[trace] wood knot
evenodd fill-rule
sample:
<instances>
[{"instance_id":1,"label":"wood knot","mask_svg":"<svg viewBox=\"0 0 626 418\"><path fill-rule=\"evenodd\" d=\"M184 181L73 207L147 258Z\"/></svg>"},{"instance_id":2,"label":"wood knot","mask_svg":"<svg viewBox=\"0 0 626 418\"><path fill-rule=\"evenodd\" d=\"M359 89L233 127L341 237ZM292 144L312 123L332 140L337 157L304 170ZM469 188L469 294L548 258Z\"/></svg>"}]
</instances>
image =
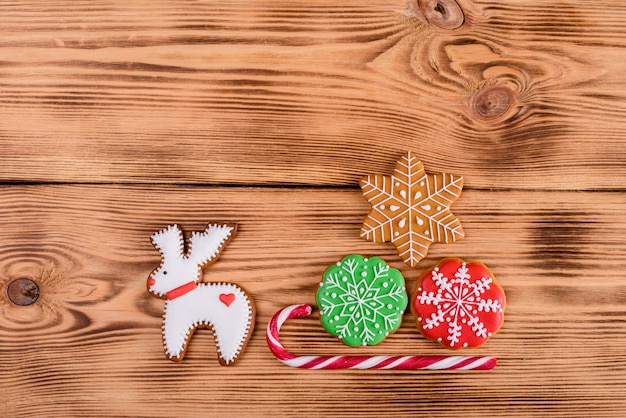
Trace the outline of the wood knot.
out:
<instances>
[{"instance_id":1,"label":"wood knot","mask_svg":"<svg viewBox=\"0 0 626 418\"><path fill-rule=\"evenodd\" d=\"M7 297L14 305L25 306L30 305L38 300L40 293L39 286L33 280L26 278L19 278L10 282L7 288Z\"/></svg>"},{"instance_id":2,"label":"wood knot","mask_svg":"<svg viewBox=\"0 0 626 418\"><path fill-rule=\"evenodd\" d=\"M460 28L465 21L464 13L459 4L454 0L417 0L419 9L421 13L427 21L429 23L442 29L451 30Z\"/></svg>"},{"instance_id":3,"label":"wood knot","mask_svg":"<svg viewBox=\"0 0 626 418\"><path fill-rule=\"evenodd\" d=\"M512 107L515 100L514 92L509 88L502 86L494 86L483 89L473 96L470 104L472 112L476 118L485 121L494 121L500 119L505 116Z\"/></svg>"}]
</instances>

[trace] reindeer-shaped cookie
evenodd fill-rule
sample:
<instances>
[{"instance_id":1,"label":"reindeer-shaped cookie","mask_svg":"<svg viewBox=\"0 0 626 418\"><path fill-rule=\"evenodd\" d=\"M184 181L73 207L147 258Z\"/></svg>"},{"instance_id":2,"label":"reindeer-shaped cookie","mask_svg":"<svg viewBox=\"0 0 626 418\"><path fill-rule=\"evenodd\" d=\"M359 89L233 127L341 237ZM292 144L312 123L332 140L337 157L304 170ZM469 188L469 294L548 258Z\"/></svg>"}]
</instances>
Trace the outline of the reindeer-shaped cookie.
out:
<instances>
[{"instance_id":1,"label":"reindeer-shaped cookie","mask_svg":"<svg viewBox=\"0 0 626 418\"><path fill-rule=\"evenodd\" d=\"M183 233L178 225L172 225L152 235L152 243L161 252L162 263L150 275L147 282L149 293L158 298L167 299L163 319L163 341L165 354L170 360L182 361L191 336L197 328L212 328L215 336L219 362L223 365L232 365L244 349L251 335L254 326L255 310L252 300L243 289L233 283L199 283L201 273L201 269L215 262L223 248L233 237L236 231L236 224L209 224L204 232L193 232L189 241L188 249L185 253Z\"/></svg>"}]
</instances>

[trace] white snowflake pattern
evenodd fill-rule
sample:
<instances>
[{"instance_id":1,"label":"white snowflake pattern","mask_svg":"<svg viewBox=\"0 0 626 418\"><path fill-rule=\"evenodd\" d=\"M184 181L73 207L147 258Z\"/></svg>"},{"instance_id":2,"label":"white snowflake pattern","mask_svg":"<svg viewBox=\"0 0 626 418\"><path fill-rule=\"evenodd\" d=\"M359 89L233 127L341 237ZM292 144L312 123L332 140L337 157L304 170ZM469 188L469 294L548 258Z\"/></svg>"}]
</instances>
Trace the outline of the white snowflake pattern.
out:
<instances>
[{"instance_id":1,"label":"white snowflake pattern","mask_svg":"<svg viewBox=\"0 0 626 418\"><path fill-rule=\"evenodd\" d=\"M371 175L363 177L360 182L364 197L371 205L371 211L365 219L361 231L361 237L374 242L391 242L396 247L401 258L411 267L415 267L420 260L426 256L429 246L435 242L450 243L465 237L460 221L450 210L452 203L458 199L462 189L463 177L444 173L427 174L421 161L412 152L408 152L397 161L394 172L391 176Z\"/></svg>"},{"instance_id":2,"label":"white snowflake pattern","mask_svg":"<svg viewBox=\"0 0 626 418\"><path fill-rule=\"evenodd\" d=\"M318 300L321 315L325 317L333 329L328 329L332 334L336 335L349 345L359 345L376 344L390 333L399 327L404 310L408 302L403 279L397 270L392 269L381 260L376 258L369 260L357 255L347 257L337 264L339 270L326 275L318 293ZM396 274L390 275L390 270L395 270Z\"/></svg>"},{"instance_id":3,"label":"white snowflake pattern","mask_svg":"<svg viewBox=\"0 0 626 418\"><path fill-rule=\"evenodd\" d=\"M463 328L469 328L477 337L486 338L492 335L477 314L481 312L503 312L503 307L499 301L494 299L483 299L482 295L488 290L490 290L493 279L489 277L483 277L472 282L466 263L462 263L454 275L455 278L451 279L442 274L437 266L432 272L432 279L437 287L437 292L427 292L419 288L418 292L423 291L416 297L420 304L433 305L438 309L427 318L419 318L423 323L423 329L432 329L444 323L448 325L447 345L451 347L459 346ZM466 342L463 346L467 346Z\"/></svg>"}]
</instances>

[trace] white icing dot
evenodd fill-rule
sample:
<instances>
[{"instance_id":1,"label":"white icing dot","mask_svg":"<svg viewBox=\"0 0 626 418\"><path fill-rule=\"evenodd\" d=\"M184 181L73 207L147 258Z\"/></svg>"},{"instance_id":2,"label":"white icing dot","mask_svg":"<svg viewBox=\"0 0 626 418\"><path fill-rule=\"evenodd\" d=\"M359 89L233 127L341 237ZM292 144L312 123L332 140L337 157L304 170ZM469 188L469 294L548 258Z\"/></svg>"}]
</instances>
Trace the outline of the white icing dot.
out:
<instances>
[{"instance_id":1,"label":"white icing dot","mask_svg":"<svg viewBox=\"0 0 626 418\"><path fill-rule=\"evenodd\" d=\"M386 288L390 285L386 282L385 282L381 285L385 288Z\"/></svg>"},{"instance_id":2,"label":"white icing dot","mask_svg":"<svg viewBox=\"0 0 626 418\"><path fill-rule=\"evenodd\" d=\"M380 324L379 323L375 323L374 326L377 330L378 329L380 328Z\"/></svg>"},{"instance_id":3,"label":"white icing dot","mask_svg":"<svg viewBox=\"0 0 626 418\"><path fill-rule=\"evenodd\" d=\"M382 210L386 209L385 208L385 206L386 205L383 204L379 205L379 208Z\"/></svg>"},{"instance_id":4,"label":"white icing dot","mask_svg":"<svg viewBox=\"0 0 626 418\"><path fill-rule=\"evenodd\" d=\"M362 346L366 346L367 344L368 343L364 342L363 341Z\"/></svg>"},{"instance_id":5,"label":"white icing dot","mask_svg":"<svg viewBox=\"0 0 626 418\"><path fill-rule=\"evenodd\" d=\"M368 262L370 260L368 258L364 258L364 262Z\"/></svg>"},{"instance_id":6,"label":"white icing dot","mask_svg":"<svg viewBox=\"0 0 626 418\"><path fill-rule=\"evenodd\" d=\"M437 340L438 342L442 342L442 338L440 337L438 337Z\"/></svg>"},{"instance_id":7,"label":"white icing dot","mask_svg":"<svg viewBox=\"0 0 626 418\"><path fill-rule=\"evenodd\" d=\"M334 320L338 320L341 318L337 315L335 315L334 318Z\"/></svg>"},{"instance_id":8,"label":"white icing dot","mask_svg":"<svg viewBox=\"0 0 626 418\"><path fill-rule=\"evenodd\" d=\"M425 235L429 236L428 235L430 234L429 230L425 230L424 234L425 232Z\"/></svg>"},{"instance_id":9,"label":"white icing dot","mask_svg":"<svg viewBox=\"0 0 626 418\"><path fill-rule=\"evenodd\" d=\"M354 331L357 332L358 332L359 328L358 327L354 327Z\"/></svg>"},{"instance_id":10,"label":"white icing dot","mask_svg":"<svg viewBox=\"0 0 626 418\"><path fill-rule=\"evenodd\" d=\"M421 322L422 321L422 317L418 317L417 320Z\"/></svg>"},{"instance_id":11,"label":"white icing dot","mask_svg":"<svg viewBox=\"0 0 626 418\"><path fill-rule=\"evenodd\" d=\"M385 334L385 336L389 336L389 332L385 332L384 336Z\"/></svg>"},{"instance_id":12,"label":"white icing dot","mask_svg":"<svg viewBox=\"0 0 626 418\"><path fill-rule=\"evenodd\" d=\"M422 291L422 288L420 287L418 287L418 291Z\"/></svg>"},{"instance_id":13,"label":"white icing dot","mask_svg":"<svg viewBox=\"0 0 626 418\"><path fill-rule=\"evenodd\" d=\"M337 294L333 292L331 295L332 298L337 298Z\"/></svg>"},{"instance_id":14,"label":"white icing dot","mask_svg":"<svg viewBox=\"0 0 626 418\"><path fill-rule=\"evenodd\" d=\"M466 341L463 345L463 347L468 347L468 343Z\"/></svg>"},{"instance_id":15,"label":"white icing dot","mask_svg":"<svg viewBox=\"0 0 626 418\"><path fill-rule=\"evenodd\" d=\"M392 309L393 307L393 305L392 304L388 304L387 307L388 309Z\"/></svg>"},{"instance_id":16,"label":"white icing dot","mask_svg":"<svg viewBox=\"0 0 626 418\"><path fill-rule=\"evenodd\" d=\"M355 306L353 305L349 307L350 312L351 311L354 311L355 310Z\"/></svg>"},{"instance_id":17,"label":"white icing dot","mask_svg":"<svg viewBox=\"0 0 626 418\"><path fill-rule=\"evenodd\" d=\"M468 323L467 322L467 321L464 317L461 322L464 324Z\"/></svg>"},{"instance_id":18,"label":"white icing dot","mask_svg":"<svg viewBox=\"0 0 626 418\"><path fill-rule=\"evenodd\" d=\"M337 266L341 266L341 262L337 262L336 264Z\"/></svg>"},{"instance_id":19,"label":"white icing dot","mask_svg":"<svg viewBox=\"0 0 626 418\"><path fill-rule=\"evenodd\" d=\"M367 276L367 272L363 271L361 274L362 277L366 277Z\"/></svg>"},{"instance_id":20,"label":"white icing dot","mask_svg":"<svg viewBox=\"0 0 626 418\"><path fill-rule=\"evenodd\" d=\"M424 180L423 182L422 180L420 183L420 186L424 186L425 184Z\"/></svg>"},{"instance_id":21,"label":"white icing dot","mask_svg":"<svg viewBox=\"0 0 626 418\"><path fill-rule=\"evenodd\" d=\"M347 277L343 276L342 279L343 282L347 282L348 278L347 280Z\"/></svg>"},{"instance_id":22,"label":"white icing dot","mask_svg":"<svg viewBox=\"0 0 626 418\"><path fill-rule=\"evenodd\" d=\"M489 332L488 335L490 338L492 336L492 332Z\"/></svg>"},{"instance_id":23,"label":"white icing dot","mask_svg":"<svg viewBox=\"0 0 626 418\"><path fill-rule=\"evenodd\" d=\"M477 314L479 312L476 310L477 309L473 310L473 314Z\"/></svg>"},{"instance_id":24,"label":"white icing dot","mask_svg":"<svg viewBox=\"0 0 626 418\"><path fill-rule=\"evenodd\" d=\"M329 296L329 292L325 292L325 296ZM335 297L334 295L333 298Z\"/></svg>"},{"instance_id":25,"label":"white icing dot","mask_svg":"<svg viewBox=\"0 0 626 418\"><path fill-rule=\"evenodd\" d=\"M399 232L397 230L395 233L394 231L394 236L397 236L395 237L399 236Z\"/></svg>"},{"instance_id":26,"label":"white icing dot","mask_svg":"<svg viewBox=\"0 0 626 418\"><path fill-rule=\"evenodd\" d=\"M400 183L399 182L395 182L395 186L398 187L400 186Z\"/></svg>"},{"instance_id":27,"label":"white icing dot","mask_svg":"<svg viewBox=\"0 0 626 418\"><path fill-rule=\"evenodd\" d=\"M441 209L441 206L437 206L436 210L439 211L441 211L442 207Z\"/></svg>"}]
</instances>

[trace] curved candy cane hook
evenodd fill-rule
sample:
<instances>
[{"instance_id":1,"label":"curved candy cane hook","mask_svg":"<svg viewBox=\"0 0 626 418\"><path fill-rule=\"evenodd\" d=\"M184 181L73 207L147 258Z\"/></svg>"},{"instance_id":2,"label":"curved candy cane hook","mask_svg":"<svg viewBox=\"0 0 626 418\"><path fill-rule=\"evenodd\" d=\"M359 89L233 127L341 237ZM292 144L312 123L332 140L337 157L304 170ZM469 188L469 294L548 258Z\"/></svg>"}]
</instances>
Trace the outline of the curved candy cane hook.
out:
<instances>
[{"instance_id":1,"label":"curved candy cane hook","mask_svg":"<svg viewBox=\"0 0 626 418\"><path fill-rule=\"evenodd\" d=\"M309 315L312 311L311 306L304 304L288 306L280 310L273 316L268 324L266 337L269 348L277 359L291 367L310 369L392 369L415 370L488 370L494 368L497 363L497 359L490 357L456 356L301 356L295 355L286 350L279 340L279 332L281 327L287 319L295 318Z\"/></svg>"}]
</instances>

